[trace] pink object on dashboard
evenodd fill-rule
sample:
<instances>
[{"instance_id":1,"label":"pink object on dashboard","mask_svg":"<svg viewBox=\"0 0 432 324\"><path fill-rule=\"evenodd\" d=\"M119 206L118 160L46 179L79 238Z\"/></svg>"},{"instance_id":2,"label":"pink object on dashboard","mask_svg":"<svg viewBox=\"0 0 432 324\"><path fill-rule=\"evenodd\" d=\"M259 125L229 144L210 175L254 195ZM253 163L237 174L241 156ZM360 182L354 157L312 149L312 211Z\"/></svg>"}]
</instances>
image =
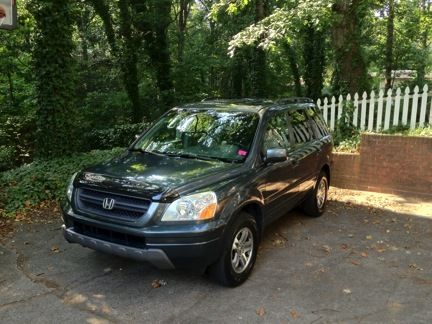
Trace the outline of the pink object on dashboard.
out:
<instances>
[{"instance_id":1,"label":"pink object on dashboard","mask_svg":"<svg viewBox=\"0 0 432 324\"><path fill-rule=\"evenodd\" d=\"M238 155L243 156L247 156L248 152L248 151L241 149L239 149L237 153Z\"/></svg>"}]
</instances>

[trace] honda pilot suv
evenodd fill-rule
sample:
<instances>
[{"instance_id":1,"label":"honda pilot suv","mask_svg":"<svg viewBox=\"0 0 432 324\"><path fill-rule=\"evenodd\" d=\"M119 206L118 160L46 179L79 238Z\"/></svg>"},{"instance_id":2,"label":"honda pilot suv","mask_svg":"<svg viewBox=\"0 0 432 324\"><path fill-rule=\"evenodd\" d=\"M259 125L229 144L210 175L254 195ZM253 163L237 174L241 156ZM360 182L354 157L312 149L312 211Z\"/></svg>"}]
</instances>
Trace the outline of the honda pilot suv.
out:
<instances>
[{"instance_id":1,"label":"honda pilot suv","mask_svg":"<svg viewBox=\"0 0 432 324\"><path fill-rule=\"evenodd\" d=\"M188 268L205 272L225 286L237 286L246 280L254 266L261 237L266 226L295 207L300 206L306 214L315 217L320 216L325 210L330 178L330 160L332 148L332 138L313 101L301 97L274 102L263 100L217 100L185 105L171 109L135 140L133 144L119 157L76 173L71 179L63 207L63 232L66 240L96 250L148 262L161 269Z\"/></svg>"}]
</instances>

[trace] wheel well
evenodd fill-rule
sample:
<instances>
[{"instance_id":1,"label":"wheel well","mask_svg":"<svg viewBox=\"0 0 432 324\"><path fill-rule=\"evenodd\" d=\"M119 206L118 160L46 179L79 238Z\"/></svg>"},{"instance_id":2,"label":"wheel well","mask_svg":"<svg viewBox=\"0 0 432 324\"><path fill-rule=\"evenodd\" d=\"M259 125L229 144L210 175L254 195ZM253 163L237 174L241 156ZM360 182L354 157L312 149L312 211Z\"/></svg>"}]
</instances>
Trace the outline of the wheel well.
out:
<instances>
[{"instance_id":1,"label":"wheel well","mask_svg":"<svg viewBox=\"0 0 432 324\"><path fill-rule=\"evenodd\" d=\"M253 216L254 217L257 224L258 230L261 239L261 237L263 229L263 217L261 207L259 204L255 203L250 203L242 207L242 210L247 212Z\"/></svg>"},{"instance_id":2,"label":"wheel well","mask_svg":"<svg viewBox=\"0 0 432 324\"><path fill-rule=\"evenodd\" d=\"M326 173L328 180L330 186L330 167L326 164L322 167L321 171L323 171Z\"/></svg>"}]
</instances>

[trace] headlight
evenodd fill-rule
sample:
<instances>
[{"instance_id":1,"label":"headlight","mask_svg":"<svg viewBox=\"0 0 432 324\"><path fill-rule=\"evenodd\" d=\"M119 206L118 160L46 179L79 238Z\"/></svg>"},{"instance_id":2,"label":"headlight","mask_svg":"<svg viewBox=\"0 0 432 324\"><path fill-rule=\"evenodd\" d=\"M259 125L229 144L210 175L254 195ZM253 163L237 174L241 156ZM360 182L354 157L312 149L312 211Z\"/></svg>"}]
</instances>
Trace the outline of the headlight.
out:
<instances>
[{"instance_id":1,"label":"headlight","mask_svg":"<svg viewBox=\"0 0 432 324\"><path fill-rule=\"evenodd\" d=\"M167 209L162 217L161 221L182 221L205 220L209 219L214 218L216 212L217 206L217 198L215 192L205 192L191 195L180 198L169 205L168 209Z\"/></svg>"},{"instance_id":2,"label":"headlight","mask_svg":"<svg viewBox=\"0 0 432 324\"><path fill-rule=\"evenodd\" d=\"M73 187L74 189L73 184L74 180L77 174L76 172L71 178L68 185L66 194L67 196L68 201L71 202L72 199Z\"/></svg>"}]
</instances>

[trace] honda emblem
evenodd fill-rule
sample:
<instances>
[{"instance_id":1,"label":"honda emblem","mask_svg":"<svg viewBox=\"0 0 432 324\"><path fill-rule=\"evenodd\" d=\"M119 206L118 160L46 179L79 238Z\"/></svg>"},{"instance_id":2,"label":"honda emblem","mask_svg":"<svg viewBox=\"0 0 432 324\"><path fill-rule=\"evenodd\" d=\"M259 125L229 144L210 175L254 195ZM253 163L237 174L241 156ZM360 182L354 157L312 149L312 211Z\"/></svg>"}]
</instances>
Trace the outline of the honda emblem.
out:
<instances>
[{"instance_id":1,"label":"honda emblem","mask_svg":"<svg viewBox=\"0 0 432 324\"><path fill-rule=\"evenodd\" d=\"M102 205L103 208L107 210L112 210L114 208L115 204L115 200L111 198L104 198Z\"/></svg>"}]
</instances>

